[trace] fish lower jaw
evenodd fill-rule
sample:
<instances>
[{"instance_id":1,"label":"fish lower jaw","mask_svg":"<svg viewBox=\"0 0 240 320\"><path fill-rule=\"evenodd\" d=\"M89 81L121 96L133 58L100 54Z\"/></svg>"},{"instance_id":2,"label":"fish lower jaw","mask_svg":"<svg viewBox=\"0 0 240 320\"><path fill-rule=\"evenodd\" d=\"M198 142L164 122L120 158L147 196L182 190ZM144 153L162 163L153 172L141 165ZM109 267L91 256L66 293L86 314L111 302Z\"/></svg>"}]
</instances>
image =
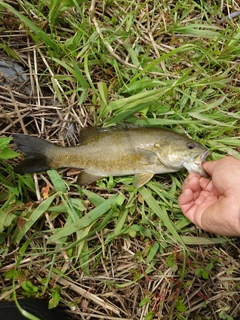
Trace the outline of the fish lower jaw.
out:
<instances>
[{"instance_id":1,"label":"fish lower jaw","mask_svg":"<svg viewBox=\"0 0 240 320\"><path fill-rule=\"evenodd\" d=\"M201 155L201 164L199 165L202 165L202 162L205 162L207 157L211 154L211 151L207 150Z\"/></svg>"},{"instance_id":2,"label":"fish lower jaw","mask_svg":"<svg viewBox=\"0 0 240 320\"><path fill-rule=\"evenodd\" d=\"M184 163L184 167L190 172L193 172L201 175L202 177L209 178L209 175L208 174L202 166L202 163L194 162L192 163Z\"/></svg>"},{"instance_id":3,"label":"fish lower jaw","mask_svg":"<svg viewBox=\"0 0 240 320\"><path fill-rule=\"evenodd\" d=\"M187 171L197 172L201 171L201 165L200 163L192 162L188 163L190 162L185 162L183 165L185 169L189 170Z\"/></svg>"}]
</instances>

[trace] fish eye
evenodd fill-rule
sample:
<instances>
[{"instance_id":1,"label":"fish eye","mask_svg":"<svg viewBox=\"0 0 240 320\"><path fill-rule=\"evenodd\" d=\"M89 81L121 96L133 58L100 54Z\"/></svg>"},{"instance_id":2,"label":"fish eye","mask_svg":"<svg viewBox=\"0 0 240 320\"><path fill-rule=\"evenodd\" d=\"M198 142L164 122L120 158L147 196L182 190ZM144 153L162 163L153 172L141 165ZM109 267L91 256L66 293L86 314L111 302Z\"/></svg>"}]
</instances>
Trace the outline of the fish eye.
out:
<instances>
[{"instance_id":1,"label":"fish eye","mask_svg":"<svg viewBox=\"0 0 240 320\"><path fill-rule=\"evenodd\" d=\"M194 149L195 145L195 143L193 142L188 142L186 146L187 146L187 148L191 150L192 149Z\"/></svg>"}]
</instances>

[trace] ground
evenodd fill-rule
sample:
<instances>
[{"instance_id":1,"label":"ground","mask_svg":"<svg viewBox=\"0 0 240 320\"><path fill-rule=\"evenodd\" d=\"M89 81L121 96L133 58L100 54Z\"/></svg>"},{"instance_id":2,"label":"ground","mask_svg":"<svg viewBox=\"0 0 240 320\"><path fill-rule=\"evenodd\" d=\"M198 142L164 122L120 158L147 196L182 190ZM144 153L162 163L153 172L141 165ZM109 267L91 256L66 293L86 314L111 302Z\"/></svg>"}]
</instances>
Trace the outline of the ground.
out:
<instances>
[{"instance_id":1,"label":"ground","mask_svg":"<svg viewBox=\"0 0 240 320\"><path fill-rule=\"evenodd\" d=\"M22 156L8 150L18 151L11 138L14 132L37 136L63 146L81 144L80 129L86 126L112 126L124 121L141 125L162 126L187 135L201 143L212 151L211 159L219 159L228 153L240 159L239 127L240 123L239 86L240 18L224 18L232 13L240 11L239 1L96 1L71 0L59 1L0 1L1 34L0 55L0 127L1 133L0 208L0 276L1 300L14 300L32 296L47 299L51 308L57 306L66 312L70 319L205 319L239 319L240 313L239 239L212 235L194 226L183 216L177 201L186 172L155 176L147 185L138 190L133 187L133 177L108 177L84 188L75 184L79 170L69 168L40 174L16 175L13 169ZM14 77L6 77L6 70L13 70Z\"/></svg>"}]
</instances>

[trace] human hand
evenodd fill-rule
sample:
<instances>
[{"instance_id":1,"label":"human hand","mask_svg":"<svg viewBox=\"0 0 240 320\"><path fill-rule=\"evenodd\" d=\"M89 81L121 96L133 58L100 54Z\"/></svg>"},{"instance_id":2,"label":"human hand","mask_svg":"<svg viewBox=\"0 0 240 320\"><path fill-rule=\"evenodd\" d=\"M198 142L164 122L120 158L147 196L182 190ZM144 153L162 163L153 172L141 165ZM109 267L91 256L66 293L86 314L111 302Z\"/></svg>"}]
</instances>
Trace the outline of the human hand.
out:
<instances>
[{"instance_id":1,"label":"human hand","mask_svg":"<svg viewBox=\"0 0 240 320\"><path fill-rule=\"evenodd\" d=\"M195 224L205 230L216 234L228 236L240 236L240 161L232 157L229 156L217 161L208 161L203 164L204 169L208 172L212 179L205 178L195 173L191 172L184 182L181 195L178 200L181 209L186 217Z\"/></svg>"}]
</instances>

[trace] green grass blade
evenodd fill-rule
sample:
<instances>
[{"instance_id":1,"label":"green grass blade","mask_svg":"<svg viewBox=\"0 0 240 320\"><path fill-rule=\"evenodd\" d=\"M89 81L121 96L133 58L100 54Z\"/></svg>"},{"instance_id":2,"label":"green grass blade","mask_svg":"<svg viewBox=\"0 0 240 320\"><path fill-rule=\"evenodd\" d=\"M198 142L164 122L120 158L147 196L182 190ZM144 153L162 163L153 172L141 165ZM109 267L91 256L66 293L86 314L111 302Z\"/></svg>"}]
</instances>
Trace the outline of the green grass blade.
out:
<instances>
[{"instance_id":1,"label":"green grass blade","mask_svg":"<svg viewBox=\"0 0 240 320\"><path fill-rule=\"evenodd\" d=\"M55 194L50 197L42 202L32 213L29 218L24 224L22 228L18 233L15 240L18 244L19 243L26 233L41 216L49 207L57 195L58 194Z\"/></svg>"},{"instance_id":2,"label":"green grass blade","mask_svg":"<svg viewBox=\"0 0 240 320\"><path fill-rule=\"evenodd\" d=\"M149 206L154 213L159 217L168 230L172 235L176 242L180 244L181 244L184 248L185 246L174 225L170 219L168 215L164 209L160 207L158 203L153 197L150 191L148 190L144 187L142 187L139 191L139 192L142 196L144 200Z\"/></svg>"},{"instance_id":3,"label":"green grass blade","mask_svg":"<svg viewBox=\"0 0 240 320\"><path fill-rule=\"evenodd\" d=\"M0 2L0 6L8 10L15 15L29 28L34 32L36 37L33 39L37 42L38 42L37 39L41 39L46 45L51 47L56 53L60 54L60 49L56 42L49 37L44 31L37 26L35 24L22 14L16 10L11 6L1 1Z\"/></svg>"},{"instance_id":4,"label":"green grass blade","mask_svg":"<svg viewBox=\"0 0 240 320\"><path fill-rule=\"evenodd\" d=\"M58 231L48 239L48 243L49 243L61 240L60 239L65 237L77 231L78 230L85 228L101 217L104 214L111 208L111 206L116 204L118 200L119 195L115 195L106 200L101 204L92 210L82 218L78 221Z\"/></svg>"},{"instance_id":5,"label":"green grass blade","mask_svg":"<svg viewBox=\"0 0 240 320\"><path fill-rule=\"evenodd\" d=\"M207 245L220 244L228 242L226 240L226 239L220 237L218 238L206 238L202 237L186 236L180 236L181 240L187 245Z\"/></svg>"},{"instance_id":6,"label":"green grass blade","mask_svg":"<svg viewBox=\"0 0 240 320\"><path fill-rule=\"evenodd\" d=\"M47 171L48 174L54 187L57 192L60 191L58 192L66 193L66 185L56 170L51 170Z\"/></svg>"},{"instance_id":7,"label":"green grass blade","mask_svg":"<svg viewBox=\"0 0 240 320\"><path fill-rule=\"evenodd\" d=\"M198 37L211 38L215 39L216 38L222 37L221 33L216 31L211 31L214 30L220 30L222 29L216 26L215 26L200 24L192 24L183 27L179 27L174 30L174 32L182 34L190 35Z\"/></svg>"}]
</instances>

